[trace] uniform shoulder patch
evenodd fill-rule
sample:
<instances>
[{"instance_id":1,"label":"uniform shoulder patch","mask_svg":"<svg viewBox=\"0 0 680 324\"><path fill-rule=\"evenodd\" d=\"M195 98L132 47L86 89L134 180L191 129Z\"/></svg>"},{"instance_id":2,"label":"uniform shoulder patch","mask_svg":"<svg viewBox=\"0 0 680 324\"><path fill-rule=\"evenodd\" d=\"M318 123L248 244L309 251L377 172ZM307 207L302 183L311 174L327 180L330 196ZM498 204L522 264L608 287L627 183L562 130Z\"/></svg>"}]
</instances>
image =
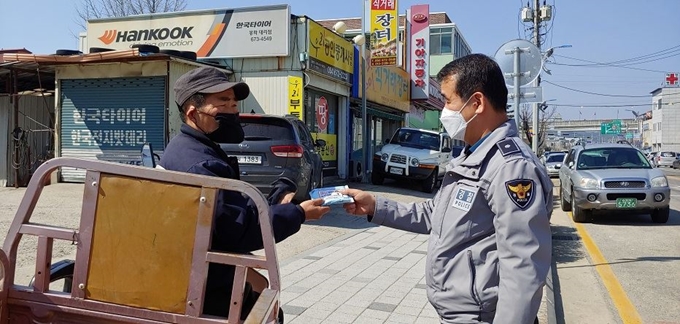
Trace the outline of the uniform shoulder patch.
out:
<instances>
[{"instance_id":1,"label":"uniform shoulder patch","mask_svg":"<svg viewBox=\"0 0 680 324\"><path fill-rule=\"evenodd\" d=\"M507 138L497 143L497 146L502 155L505 156L521 152L521 150L514 140L511 138Z\"/></svg>"},{"instance_id":2,"label":"uniform shoulder patch","mask_svg":"<svg viewBox=\"0 0 680 324\"><path fill-rule=\"evenodd\" d=\"M535 192L535 181L528 179L516 179L514 180L510 180L505 183L506 190L510 198L519 208L524 210L532 203Z\"/></svg>"}]
</instances>

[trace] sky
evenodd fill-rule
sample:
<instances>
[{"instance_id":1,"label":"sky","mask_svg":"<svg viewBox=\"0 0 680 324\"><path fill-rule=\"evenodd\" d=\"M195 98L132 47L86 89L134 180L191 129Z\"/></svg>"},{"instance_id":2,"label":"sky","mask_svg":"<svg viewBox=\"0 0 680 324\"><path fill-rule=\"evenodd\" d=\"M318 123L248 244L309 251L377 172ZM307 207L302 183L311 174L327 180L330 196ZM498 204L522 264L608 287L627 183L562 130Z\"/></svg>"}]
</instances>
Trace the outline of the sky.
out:
<instances>
[{"instance_id":1,"label":"sky","mask_svg":"<svg viewBox=\"0 0 680 324\"><path fill-rule=\"evenodd\" d=\"M667 72L680 73L680 0L651 0L643 1L621 0L546 0L553 8L553 19L547 22L542 49L570 44L571 48L558 48L546 66L552 74L542 73L543 98L565 119L600 119L633 118L631 111L642 112L651 110L651 92L662 86ZM77 41L74 36L82 31L77 21L76 7L82 2L78 0L0 0L4 17L0 21L0 48L25 48L37 54L49 54L58 49L77 49ZM527 4L526 0L398 0L400 14L414 4L429 3L431 12L446 12L459 29L474 52L493 56L504 43L514 39L531 37L531 31L520 20L520 9ZM293 13L319 19L360 17L363 6L362 0L321 1L303 0L288 0ZM237 0L225 1L187 0L187 10L280 4L286 2L273 0ZM611 64L625 60L625 67L618 67Z\"/></svg>"}]
</instances>

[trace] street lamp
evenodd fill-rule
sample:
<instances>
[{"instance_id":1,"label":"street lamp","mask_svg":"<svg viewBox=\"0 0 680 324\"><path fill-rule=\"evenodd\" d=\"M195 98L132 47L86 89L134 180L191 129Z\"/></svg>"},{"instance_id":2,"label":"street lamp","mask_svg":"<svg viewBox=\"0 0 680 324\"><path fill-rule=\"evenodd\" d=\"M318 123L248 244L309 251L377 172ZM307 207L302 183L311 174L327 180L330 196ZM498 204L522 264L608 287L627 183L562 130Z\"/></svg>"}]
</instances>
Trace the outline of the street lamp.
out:
<instances>
[{"instance_id":1,"label":"street lamp","mask_svg":"<svg viewBox=\"0 0 680 324\"><path fill-rule=\"evenodd\" d=\"M549 57L551 57L554 51L554 49L561 48L571 48L572 46L573 45L566 44L564 45L563 45L552 47L545 51L543 55L543 62L542 67L543 65L543 69L547 74L551 75L551 73L549 69L547 69L544 63Z\"/></svg>"}]
</instances>

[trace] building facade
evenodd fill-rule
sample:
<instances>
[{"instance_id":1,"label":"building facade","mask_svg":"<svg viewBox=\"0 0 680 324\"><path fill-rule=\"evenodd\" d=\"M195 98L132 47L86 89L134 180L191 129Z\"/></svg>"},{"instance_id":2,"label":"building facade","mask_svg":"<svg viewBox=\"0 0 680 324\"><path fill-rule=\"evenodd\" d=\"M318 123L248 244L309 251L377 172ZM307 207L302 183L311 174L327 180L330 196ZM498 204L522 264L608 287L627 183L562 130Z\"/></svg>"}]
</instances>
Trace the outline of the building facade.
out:
<instances>
[{"instance_id":1,"label":"building facade","mask_svg":"<svg viewBox=\"0 0 680 324\"><path fill-rule=\"evenodd\" d=\"M652 151L669 151L680 152L680 87L665 87L656 89L652 93L652 104L653 108L652 115Z\"/></svg>"}]
</instances>

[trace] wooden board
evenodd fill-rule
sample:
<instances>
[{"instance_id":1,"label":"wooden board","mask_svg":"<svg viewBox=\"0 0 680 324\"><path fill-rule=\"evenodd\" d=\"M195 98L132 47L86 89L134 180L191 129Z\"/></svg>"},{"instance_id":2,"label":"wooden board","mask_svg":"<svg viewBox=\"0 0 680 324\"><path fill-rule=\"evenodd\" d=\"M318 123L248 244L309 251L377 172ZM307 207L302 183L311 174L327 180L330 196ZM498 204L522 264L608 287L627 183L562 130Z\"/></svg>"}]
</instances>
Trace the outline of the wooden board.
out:
<instances>
[{"instance_id":1,"label":"wooden board","mask_svg":"<svg viewBox=\"0 0 680 324\"><path fill-rule=\"evenodd\" d=\"M188 290L201 188L102 174L99 188L86 288L86 298L106 302L182 314L185 312L187 291Z\"/></svg>"}]
</instances>

